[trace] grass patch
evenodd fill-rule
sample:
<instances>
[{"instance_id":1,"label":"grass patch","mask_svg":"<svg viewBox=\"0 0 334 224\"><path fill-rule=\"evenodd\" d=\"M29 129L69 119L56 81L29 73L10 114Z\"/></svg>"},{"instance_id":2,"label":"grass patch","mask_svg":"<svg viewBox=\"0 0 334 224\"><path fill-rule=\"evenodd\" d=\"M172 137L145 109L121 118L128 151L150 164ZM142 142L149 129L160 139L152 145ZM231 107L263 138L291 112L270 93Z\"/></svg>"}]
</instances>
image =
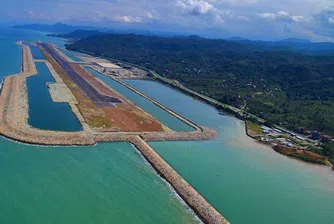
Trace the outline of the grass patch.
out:
<instances>
[{"instance_id":1,"label":"grass patch","mask_svg":"<svg viewBox=\"0 0 334 224\"><path fill-rule=\"evenodd\" d=\"M93 128L99 128L97 129L103 128L103 129L112 127L111 121L106 118L105 114L102 109L97 107L94 103L93 101L92 101L84 95L80 89L65 72L43 48L41 48L41 50L49 62L53 67L57 73L62 79L65 84L66 84L73 94L79 103L77 106L80 112L83 116L89 126Z\"/></svg>"},{"instance_id":2,"label":"grass patch","mask_svg":"<svg viewBox=\"0 0 334 224\"><path fill-rule=\"evenodd\" d=\"M253 122L249 120L245 121L247 122L247 126L249 134L254 135L262 135L263 133L260 125Z\"/></svg>"}]
</instances>

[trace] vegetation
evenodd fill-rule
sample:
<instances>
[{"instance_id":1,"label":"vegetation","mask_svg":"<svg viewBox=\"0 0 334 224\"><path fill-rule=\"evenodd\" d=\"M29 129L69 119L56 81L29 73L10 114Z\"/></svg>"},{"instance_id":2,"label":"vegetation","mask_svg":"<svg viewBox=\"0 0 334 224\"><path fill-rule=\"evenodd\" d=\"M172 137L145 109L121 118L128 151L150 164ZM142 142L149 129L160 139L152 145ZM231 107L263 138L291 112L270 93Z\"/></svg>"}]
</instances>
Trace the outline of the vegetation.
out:
<instances>
[{"instance_id":1,"label":"vegetation","mask_svg":"<svg viewBox=\"0 0 334 224\"><path fill-rule=\"evenodd\" d=\"M100 35L105 34L97 30L76 30L76 31L66 34L50 34L49 36L65 38L72 39L80 39L85 38L91 36L98 35Z\"/></svg>"},{"instance_id":2,"label":"vegetation","mask_svg":"<svg viewBox=\"0 0 334 224\"><path fill-rule=\"evenodd\" d=\"M68 33L73 32L77 30L86 30L86 31L95 29L96 28L85 26L73 26L58 22L58 23L50 25L48 24L35 24L21 25L13 26L13 28L22 29L32 30L37 31L47 32L56 33Z\"/></svg>"},{"instance_id":3,"label":"vegetation","mask_svg":"<svg viewBox=\"0 0 334 224\"><path fill-rule=\"evenodd\" d=\"M112 126L110 120L107 119L102 109L97 107L90 99L85 96L79 88L65 72L47 52L42 48L40 48L42 52L53 67L57 73L61 77L64 82L69 88L79 103L77 106L80 112L83 116L90 127L98 129L104 129L109 128Z\"/></svg>"},{"instance_id":4,"label":"vegetation","mask_svg":"<svg viewBox=\"0 0 334 224\"><path fill-rule=\"evenodd\" d=\"M263 134L262 130L260 125L249 120L245 121L247 122L247 129L249 134L252 135L259 135Z\"/></svg>"},{"instance_id":5,"label":"vegetation","mask_svg":"<svg viewBox=\"0 0 334 224\"><path fill-rule=\"evenodd\" d=\"M328 157L329 161L334 165L334 143L332 142L330 143L324 143L322 146L323 150L322 151L323 155Z\"/></svg>"},{"instance_id":6,"label":"vegetation","mask_svg":"<svg viewBox=\"0 0 334 224\"><path fill-rule=\"evenodd\" d=\"M77 41L66 47L71 50L89 52L96 55L124 61L142 66L154 71L166 78L166 84L173 80L180 85L217 100L216 105L232 110L234 108L222 105L228 104L265 119L265 125L270 127L275 123L297 132L302 133L307 130L314 130L334 136L334 53L319 54L311 53L308 49L312 48L307 43L295 45L299 52L287 45L256 44L248 41L231 41L206 39L195 36L188 37L166 38L150 36L104 34L106 35L93 36ZM310 149L310 153L315 152L334 160L334 151L324 145L324 151L320 153L319 148ZM218 101L225 103L221 105ZM290 41L289 45L294 45ZM304 48L305 52L301 52Z\"/></svg>"},{"instance_id":7,"label":"vegetation","mask_svg":"<svg viewBox=\"0 0 334 224\"><path fill-rule=\"evenodd\" d=\"M274 150L284 155L285 155L299 159L304 161L309 162L325 165L327 164L327 158L323 156L317 154L311 151L303 150L298 150L289 148L284 146L278 145L273 147Z\"/></svg>"},{"instance_id":8,"label":"vegetation","mask_svg":"<svg viewBox=\"0 0 334 224\"><path fill-rule=\"evenodd\" d=\"M323 55L319 56L296 53L289 51L277 51L277 47L272 51L267 47L262 49L261 45L255 47L244 44L220 40L210 40L198 37L180 38L165 38L149 36L127 35L115 35L109 34L89 37L67 46L72 50L82 50L140 65L158 72L169 78L178 80L182 84L196 91L214 98L225 103L241 108L246 101L249 112L264 118L272 122L280 124L295 131L302 129L315 130L334 135L334 76L332 72L334 68L334 55Z\"/></svg>"}]
</instances>

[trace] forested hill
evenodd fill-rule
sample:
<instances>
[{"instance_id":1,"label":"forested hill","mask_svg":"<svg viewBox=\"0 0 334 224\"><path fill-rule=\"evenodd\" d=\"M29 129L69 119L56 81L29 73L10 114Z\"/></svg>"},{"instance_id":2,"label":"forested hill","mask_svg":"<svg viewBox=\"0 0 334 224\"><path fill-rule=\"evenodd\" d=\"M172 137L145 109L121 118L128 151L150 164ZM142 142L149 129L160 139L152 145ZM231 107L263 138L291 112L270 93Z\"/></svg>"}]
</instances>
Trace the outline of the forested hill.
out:
<instances>
[{"instance_id":1,"label":"forested hill","mask_svg":"<svg viewBox=\"0 0 334 224\"><path fill-rule=\"evenodd\" d=\"M98 35L102 35L106 34L102 32L97 30L77 30L75 31L70 33L56 34L50 34L49 36L59 37L63 38L72 39L81 39L86 38L92 36Z\"/></svg>"},{"instance_id":2,"label":"forested hill","mask_svg":"<svg viewBox=\"0 0 334 224\"><path fill-rule=\"evenodd\" d=\"M168 38L132 35L108 35L91 36L67 46L71 50L85 51L137 64L151 69L170 78L178 80L186 86L223 102L240 107L246 105L250 112L294 130L317 130L334 136L334 56L329 54L316 56L315 55L299 53L286 46L281 47L230 41L206 39L195 36L190 37Z\"/></svg>"},{"instance_id":3,"label":"forested hill","mask_svg":"<svg viewBox=\"0 0 334 224\"><path fill-rule=\"evenodd\" d=\"M58 22L60 23L52 24L53 25L45 24L35 24L21 25L13 26L13 28L20 29L24 29L38 31L56 33L68 33L73 32L77 30L83 30L87 31L96 29L97 28L86 26L75 26L69 25L62 23Z\"/></svg>"}]
</instances>

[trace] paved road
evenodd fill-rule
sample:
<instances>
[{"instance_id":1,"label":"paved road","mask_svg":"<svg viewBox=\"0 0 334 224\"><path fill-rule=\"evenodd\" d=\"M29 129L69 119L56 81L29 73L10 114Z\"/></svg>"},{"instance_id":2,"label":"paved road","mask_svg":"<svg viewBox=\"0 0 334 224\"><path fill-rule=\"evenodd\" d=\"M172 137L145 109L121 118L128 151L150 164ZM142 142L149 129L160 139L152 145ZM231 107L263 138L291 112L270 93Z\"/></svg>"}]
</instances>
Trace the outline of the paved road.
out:
<instances>
[{"instance_id":1,"label":"paved road","mask_svg":"<svg viewBox=\"0 0 334 224\"><path fill-rule=\"evenodd\" d=\"M101 93L96 89L71 67L69 63L58 54L53 48L53 47L48 44L42 43L42 46L55 60L65 71L67 74L77 85L85 94L85 95L93 101L97 106L102 107L114 107L115 102L116 103L121 103L123 102L119 99L114 97L104 95Z\"/></svg>"}]
</instances>

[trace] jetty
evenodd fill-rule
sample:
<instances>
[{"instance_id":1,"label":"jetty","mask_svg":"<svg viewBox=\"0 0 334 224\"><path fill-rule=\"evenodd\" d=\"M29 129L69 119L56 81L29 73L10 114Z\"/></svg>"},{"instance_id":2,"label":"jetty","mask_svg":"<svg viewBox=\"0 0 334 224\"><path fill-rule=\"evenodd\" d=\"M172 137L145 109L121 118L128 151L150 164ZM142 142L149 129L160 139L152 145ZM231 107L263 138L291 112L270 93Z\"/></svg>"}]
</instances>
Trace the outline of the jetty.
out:
<instances>
[{"instance_id":1,"label":"jetty","mask_svg":"<svg viewBox=\"0 0 334 224\"><path fill-rule=\"evenodd\" d=\"M22 46L22 72L18 74L12 75L7 77L3 80L0 97L0 134L10 139L21 142L30 144L60 146L87 145L93 145L99 142L128 142L134 145L139 151L164 179L166 179L181 197L195 212L204 223L229 223L221 214L188 183L167 163L145 142L150 141L173 141L206 140L217 138L217 131L206 127L202 127L182 116L132 87L117 79L118 82L140 95L144 97L167 112L194 128L194 131L184 132L176 132L169 129L165 129L157 131L114 131L96 130L90 126L78 107L78 102L77 95L69 88L61 75L57 73L57 69L53 68L58 64L46 60L41 62L46 63L51 73L56 81L56 85L51 85L50 89L50 93L53 99L57 102L67 101L83 127L83 131L69 132L42 130L28 125L29 111L27 80L30 77L38 74L36 69L35 62L29 47L22 42L17 42L18 45ZM68 93L67 96L62 95L59 91Z\"/></svg>"}]
</instances>

